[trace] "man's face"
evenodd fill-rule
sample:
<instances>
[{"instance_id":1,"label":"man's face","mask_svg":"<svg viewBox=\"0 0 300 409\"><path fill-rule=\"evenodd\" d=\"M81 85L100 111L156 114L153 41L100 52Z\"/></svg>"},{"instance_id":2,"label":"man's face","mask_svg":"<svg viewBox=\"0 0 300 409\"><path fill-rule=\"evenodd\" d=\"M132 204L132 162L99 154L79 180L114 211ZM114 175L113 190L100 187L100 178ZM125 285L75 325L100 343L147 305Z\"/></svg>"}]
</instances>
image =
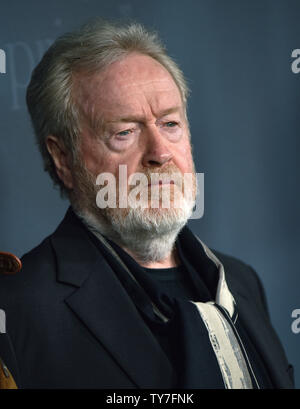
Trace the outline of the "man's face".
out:
<instances>
[{"instance_id":1,"label":"man's face","mask_svg":"<svg viewBox=\"0 0 300 409\"><path fill-rule=\"evenodd\" d=\"M118 182L119 170L119 165L126 165L128 177L134 173L139 172L143 173L150 179L151 173L189 173L194 174L194 168L189 137L189 131L181 95L177 86L168 71L156 61L150 57L138 54L131 54L120 61L113 63L105 70L88 78L83 75L78 75L75 84L75 96L83 114L82 123L82 135L80 149L80 155L85 169L91 177L88 182L84 176L74 173L74 194L80 202L86 204L86 198L79 197L87 193L87 183L95 182L96 176L104 172L110 172ZM96 202L96 197L90 194L89 200ZM116 213L117 209L112 209L111 213ZM127 214L124 208L122 214Z\"/></svg>"}]
</instances>

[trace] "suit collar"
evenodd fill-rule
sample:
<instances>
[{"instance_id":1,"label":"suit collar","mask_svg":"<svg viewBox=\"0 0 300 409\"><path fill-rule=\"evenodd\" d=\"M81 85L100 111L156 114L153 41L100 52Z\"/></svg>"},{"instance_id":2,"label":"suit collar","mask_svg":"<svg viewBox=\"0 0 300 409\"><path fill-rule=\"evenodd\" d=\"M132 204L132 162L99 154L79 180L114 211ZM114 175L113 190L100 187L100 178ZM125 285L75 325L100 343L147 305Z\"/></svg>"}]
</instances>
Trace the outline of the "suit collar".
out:
<instances>
[{"instance_id":1,"label":"suit collar","mask_svg":"<svg viewBox=\"0 0 300 409\"><path fill-rule=\"evenodd\" d=\"M99 253L95 247L90 242L87 231L79 219L74 213L70 206L63 220L51 237L51 242L56 256L57 268L57 281L79 287L80 287L93 270L93 266L99 261Z\"/></svg>"},{"instance_id":2,"label":"suit collar","mask_svg":"<svg viewBox=\"0 0 300 409\"><path fill-rule=\"evenodd\" d=\"M288 363L287 363L284 352L276 334L268 319L257 306L256 299L252 298L248 291L237 282L235 281L228 281L228 284L236 301L238 314L243 325L247 331L248 335L265 363L266 367L273 382L276 388L293 388L293 385L286 372Z\"/></svg>"},{"instance_id":3,"label":"suit collar","mask_svg":"<svg viewBox=\"0 0 300 409\"><path fill-rule=\"evenodd\" d=\"M263 359L269 371L269 375L276 387L283 388L292 388L293 386L289 379L286 372L287 364L280 342L273 342L278 339L276 334L269 321L256 304L258 299L251 297L250 289L245 287L240 279L234 279L229 266L229 271L210 249L195 235L190 231L185 232L185 239L188 239L189 247L192 248L195 238L199 241L207 257L216 265L219 272L219 281L218 290L216 296L216 301L219 305L223 305L232 317L233 311L237 312L253 343L256 347L260 355ZM197 253L197 260L201 255L201 248L194 248L189 257L194 258ZM209 273L213 275L213 271L211 268ZM190 236L194 235L194 241ZM209 270L209 264L205 267ZM234 305L237 304L237 311ZM223 288L222 292L219 290Z\"/></svg>"},{"instance_id":4,"label":"suit collar","mask_svg":"<svg viewBox=\"0 0 300 409\"><path fill-rule=\"evenodd\" d=\"M91 241L87 231L75 214L69 209L64 219L51 238L52 245L56 255L57 265L57 280L62 283L78 287L75 291L64 300L80 320L91 332L95 337L109 352L136 386L143 388L167 388L171 387L173 372L172 367L157 341L142 319L135 306L108 263Z\"/></svg>"}]
</instances>

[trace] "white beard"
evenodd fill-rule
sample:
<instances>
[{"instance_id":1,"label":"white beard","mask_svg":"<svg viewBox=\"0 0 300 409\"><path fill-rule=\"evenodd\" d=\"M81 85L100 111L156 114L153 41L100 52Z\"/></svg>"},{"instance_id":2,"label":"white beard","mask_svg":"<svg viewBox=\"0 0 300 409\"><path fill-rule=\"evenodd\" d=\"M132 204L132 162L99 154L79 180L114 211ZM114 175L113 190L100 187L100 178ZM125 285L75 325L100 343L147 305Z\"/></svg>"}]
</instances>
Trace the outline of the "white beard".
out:
<instances>
[{"instance_id":1,"label":"white beard","mask_svg":"<svg viewBox=\"0 0 300 409\"><path fill-rule=\"evenodd\" d=\"M75 209L77 214L94 234L101 234L132 252L140 262L146 263L162 261L171 253L180 230L184 227L192 213L194 204L186 203L179 209L162 209L156 209L155 214L151 208L148 213L147 209L136 208L136 209L131 208L125 218L119 212L115 212L114 216L110 217L108 221L86 210L79 211Z\"/></svg>"},{"instance_id":2,"label":"white beard","mask_svg":"<svg viewBox=\"0 0 300 409\"><path fill-rule=\"evenodd\" d=\"M137 260L142 263L148 263L161 261L167 258L173 249L177 237L180 231L185 225L192 214L195 203L195 194L184 196L180 190L179 196L179 207L177 202L176 207L171 205L170 208L156 208L129 207L126 209L114 208L116 209L101 209L97 207L95 199L97 192L93 178L85 169L81 168L77 176L81 179L76 196L70 197L75 213L81 218L84 223L96 236L100 234L105 236L127 250L134 255Z\"/></svg>"}]
</instances>

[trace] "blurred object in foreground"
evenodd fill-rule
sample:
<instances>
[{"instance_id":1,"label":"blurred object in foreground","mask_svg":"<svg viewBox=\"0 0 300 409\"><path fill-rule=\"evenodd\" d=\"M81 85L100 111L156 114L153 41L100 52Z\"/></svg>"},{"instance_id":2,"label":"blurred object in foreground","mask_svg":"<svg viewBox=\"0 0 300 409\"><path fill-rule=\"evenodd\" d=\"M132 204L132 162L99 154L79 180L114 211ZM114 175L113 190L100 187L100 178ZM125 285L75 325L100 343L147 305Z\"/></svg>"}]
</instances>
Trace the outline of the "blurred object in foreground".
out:
<instances>
[{"instance_id":1,"label":"blurred object in foreground","mask_svg":"<svg viewBox=\"0 0 300 409\"><path fill-rule=\"evenodd\" d=\"M10 253L6 252L0 252L0 273L7 274L14 274L20 271L22 267L22 263L18 257Z\"/></svg>"},{"instance_id":2,"label":"blurred object in foreground","mask_svg":"<svg viewBox=\"0 0 300 409\"><path fill-rule=\"evenodd\" d=\"M0 390L3 389L17 389L17 386L9 370L1 358L0 359Z\"/></svg>"},{"instance_id":3,"label":"blurred object in foreground","mask_svg":"<svg viewBox=\"0 0 300 409\"><path fill-rule=\"evenodd\" d=\"M22 264L18 257L10 253L4 252L0 252L0 273L7 274L14 274L20 271L22 267ZM7 367L1 358L1 350L0 352L0 389L17 389L17 386L12 375Z\"/></svg>"}]
</instances>

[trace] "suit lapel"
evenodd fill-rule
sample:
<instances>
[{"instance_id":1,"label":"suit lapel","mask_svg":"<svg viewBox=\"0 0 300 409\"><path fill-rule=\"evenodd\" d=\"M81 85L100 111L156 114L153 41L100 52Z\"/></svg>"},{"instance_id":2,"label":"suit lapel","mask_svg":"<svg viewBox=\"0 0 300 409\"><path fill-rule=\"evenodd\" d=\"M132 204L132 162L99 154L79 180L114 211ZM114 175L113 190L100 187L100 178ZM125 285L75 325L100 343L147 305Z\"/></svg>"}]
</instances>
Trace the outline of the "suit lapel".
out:
<instances>
[{"instance_id":1,"label":"suit lapel","mask_svg":"<svg viewBox=\"0 0 300 409\"><path fill-rule=\"evenodd\" d=\"M285 358L285 355L277 336L269 321L255 303L255 299L251 297L250 289L242 286L240 280L234 279L235 275L231 274L230 267L229 270L221 263L222 267L220 270L220 260L201 242L197 236L194 237L201 243L208 257L218 266L219 272L224 268L224 283L226 277L226 283L235 300L240 318L247 331L247 332L260 355L263 359L269 371L270 376L277 388L294 388L286 372L288 364Z\"/></svg>"},{"instance_id":2,"label":"suit lapel","mask_svg":"<svg viewBox=\"0 0 300 409\"><path fill-rule=\"evenodd\" d=\"M58 270L58 281L78 287L71 295L66 298L65 302L96 338L108 351L136 385L141 388L171 388L172 368L166 356L158 343L142 319L134 304L120 283L114 272L99 251L91 242L84 228L74 215L69 210L64 220L52 237L52 243L57 256Z\"/></svg>"},{"instance_id":3,"label":"suit lapel","mask_svg":"<svg viewBox=\"0 0 300 409\"><path fill-rule=\"evenodd\" d=\"M286 372L288 363L286 362L284 352L279 342L277 342L277 336L271 325L264 317L261 311L257 307L254 301L249 299L249 297L239 291L232 290L232 292L236 301L238 311L240 318L257 350L264 361L268 370L270 376L276 388L294 388Z\"/></svg>"}]
</instances>

